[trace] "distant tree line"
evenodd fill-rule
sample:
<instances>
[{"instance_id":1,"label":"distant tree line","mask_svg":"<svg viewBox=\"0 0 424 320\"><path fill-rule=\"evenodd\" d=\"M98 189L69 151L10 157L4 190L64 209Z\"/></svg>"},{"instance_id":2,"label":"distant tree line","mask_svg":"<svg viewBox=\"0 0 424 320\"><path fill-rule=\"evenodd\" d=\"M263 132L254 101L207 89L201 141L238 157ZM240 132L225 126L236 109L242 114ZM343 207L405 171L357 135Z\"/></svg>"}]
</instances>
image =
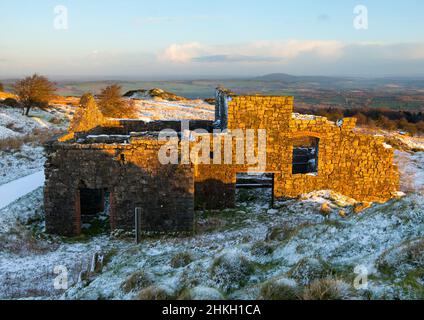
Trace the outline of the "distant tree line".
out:
<instances>
[{"instance_id":1,"label":"distant tree line","mask_svg":"<svg viewBox=\"0 0 424 320\"><path fill-rule=\"evenodd\" d=\"M321 108L317 109L307 108L298 108L295 112L313 114L319 116L327 117L329 120L334 121L346 117L355 117L358 121L358 125L362 125L372 127L376 127L388 130L394 130L405 131L413 135L420 133L424 133L424 112L398 111L381 108L356 108L348 109L333 107Z\"/></svg>"}]
</instances>

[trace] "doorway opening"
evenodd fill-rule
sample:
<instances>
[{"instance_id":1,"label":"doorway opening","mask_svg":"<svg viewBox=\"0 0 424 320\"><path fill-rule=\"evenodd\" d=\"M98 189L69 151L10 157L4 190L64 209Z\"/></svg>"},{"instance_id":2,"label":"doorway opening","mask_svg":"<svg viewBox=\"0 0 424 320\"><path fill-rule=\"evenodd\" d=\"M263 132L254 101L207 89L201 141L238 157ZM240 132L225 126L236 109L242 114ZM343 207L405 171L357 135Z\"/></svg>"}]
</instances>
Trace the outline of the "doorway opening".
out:
<instances>
[{"instance_id":1,"label":"doorway opening","mask_svg":"<svg viewBox=\"0 0 424 320\"><path fill-rule=\"evenodd\" d=\"M269 205L270 209L274 207L274 185L275 175L272 173L260 173L256 174L248 173L237 173L236 192L236 204L245 204L254 202L260 205Z\"/></svg>"},{"instance_id":2,"label":"doorway opening","mask_svg":"<svg viewBox=\"0 0 424 320\"><path fill-rule=\"evenodd\" d=\"M80 211L81 217L81 229L83 234L90 235L99 235L110 231L110 193L103 189L93 189L81 188L79 191Z\"/></svg>"}]
</instances>

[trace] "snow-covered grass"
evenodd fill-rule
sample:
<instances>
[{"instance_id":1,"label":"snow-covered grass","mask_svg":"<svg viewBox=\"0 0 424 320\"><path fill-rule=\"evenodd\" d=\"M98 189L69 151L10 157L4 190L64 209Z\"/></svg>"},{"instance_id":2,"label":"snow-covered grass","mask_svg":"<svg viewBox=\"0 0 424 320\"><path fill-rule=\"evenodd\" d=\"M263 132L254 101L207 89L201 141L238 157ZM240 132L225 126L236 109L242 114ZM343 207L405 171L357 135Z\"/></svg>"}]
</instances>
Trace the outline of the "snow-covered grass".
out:
<instances>
[{"instance_id":1,"label":"snow-covered grass","mask_svg":"<svg viewBox=\"0 0 424 320\"><path fill-rule=\"evenodd\" d=\"M0 185L4 184L17 179L21 177L29 175L39 171L43 168L45 160L43 153L44 150L42 146L37 146L23 145L20 150L13 152L8 152L0 151Z\"/></svg>"},{"instance_id":2,"label":"snow-covered grass","mask_svg":"<svg viewBox=\"0 0 424 320\"><path fill-rule=\"evenodd\" d=\"M17 108L5 107L0 105L0 139L3 139L11 137L21 136L32 133L35 129L55 129L59 128L66 129L67 125L67 113L65 109L56 108L52 108L48 110L43 110L37 109L31 110L29 117L22 115L22 108Z\"/></svg>"},{"instance_id":3,"label":"snow-covered grass","mask_svg":"<svg viewBox=\"0 0 424 320\"><path fill-rule=\"evenodd\" d=\"M167 101L164 101L159 99L150 99L146 100L134 100L139 111L140 118L147 121L150 120L182 120L191 119L214 120L215 116L215 107L206 103L201 100Z\"/></svg>"},{"instance_id":4,"label":"snow-covered grass","mask_svg":"<svg viewBox=\"0 0 424 320\"><path fill-rule=\"evenodd\" d=\"M330 216L323 216L320 211L323 192L311 194L298 201L292 200L277 203L275 210L270 210L264 196L250 203L240 203L237 209L217 212L197 212L199 224L213 223L216 229L199 228L194 237L171 237L147 238L138 246L130 239L117 239L106 234L89 238L65 239L46 235L43 230L42 190L38 189L0 212L2 228L0 232L2 248L0 252L0 298L133 299L158 296L163 297L203 299L251 299L260 298L268 290L265 286L277 279L285 279L283 285L295 283L299 298L310 296L312 289L317 290L326 283L315 283L311 290L310 285L320 279L334 279L343 284L343 297L349 299L396 299L424 298L419 285L422 281L423 260L415 249L416 259L411 262L395 252L424 237L424 197L418 194L409 194L404 198L373 206L359 215L354 214L352 206L329 200L332 210ZM54 269L59 265L68 269L70 289L66 290L54 290ZM356 276L355 269L360 264L368 269L368 290L357 290L352 286ZM191 257L182 263L174 263L178 256ZM348 214L346 218L341 218L337 212L343 208ZM100 261L100 267L93 267L93 260L95 265ZM384 262L390 260L390 269ZM407 269L401 270L407 264Z\"/></svg>"},{"instance_id":5,"label":"snow-covered grass","mask_svg":"<svg viewBox=\"0 0 424 320\"><path fill-rule=\"evenodd\" d=\"M43 233L44 224L43 209L43 190L40 188L17 201L6 208L0 211L0 298L59 298L63 292L54 288L54 280L56 276L54 272L54 267L67 266L70 284L76 284L81 273L90 269L93 255L101 248L106 248L109 241L108 237L93 238L90 242L70 243L59 238L51 237Z\"/></svg>"},{"instance_id":6,"label":"snow-covered grass","mask_svg":"<svg viewBox=\"0 0 424 320\"><path fill-rule=\"evenodd\" d=\"M43 149L42 144L44 140L53 135L66 130L71 112L71 108L66 106L60 106L50 107L48 110L32 109L29 117L22 115L22 109L18 108L4 107L0 103L0 185L30 174L37 172L43 169L45 159L43 153Z\"/></svg>"},{"instance_id":7,"label":"snow-covered grass","mask_svg":"<svg viewBox=\"0 0 424 320\"><path fill-rule=\"evenodd\" d=\"M396 161L401 172L401 190L404 192L418 192L424 195L424 152L418 152L412 153L408 152L396 151Z\"/></svg>"},{"instance_id":8,"label":"snow-covered grass","mask_svg":"<svg viewBox=\"0 0 424 320\"><path fill-rule=\"evenodd\" d=\"M119 237L119 231L110 235L106 230L98 234L71 239L47 235L44 230L43 192L41 188L23 197L0 211L0 298L21 299L149 299L156 298L203 299L280 299L285 298L306 299L329 298L360 299L423 299L424 274L423 270L424 206L423 184L424 153L416 152L422 145L419 139L402 138L413 147L396 154L402 177L402 189L407 195L384 204L375 204L359 214L355 214L356 201L328 190L314 192L292 200L277 202L274 209L269 208L269 193L238 193L237 209L196 213L196 233L192 236L146 238L137 246L131 238ZM194 102L168 102L152 100L137 101L141 114L148 119L213 118L213 107ZM20 175L11 172L30 172L42 165L42 148L34 153L32 147L24 146L20 152L25 156L32 155L32 159L19 166L15 154L2 154L0 171L6 173L0 182ZM15 116L20 127L1 125L2 131L12 135L25 135L34 129L25 132L27 119L19 120L21 116L14 111L5 113L4 119ZM353 285L359 269L367 271L368 289L357 289ZM63 275L66 269L69 289L55 289L55 279ZM28 127L38 128L44 121L50 125L47 114L39 114L40 121L31 119ZM325 213L321 210L324 204L327 209Z\"/></svg>"}]
</instances>

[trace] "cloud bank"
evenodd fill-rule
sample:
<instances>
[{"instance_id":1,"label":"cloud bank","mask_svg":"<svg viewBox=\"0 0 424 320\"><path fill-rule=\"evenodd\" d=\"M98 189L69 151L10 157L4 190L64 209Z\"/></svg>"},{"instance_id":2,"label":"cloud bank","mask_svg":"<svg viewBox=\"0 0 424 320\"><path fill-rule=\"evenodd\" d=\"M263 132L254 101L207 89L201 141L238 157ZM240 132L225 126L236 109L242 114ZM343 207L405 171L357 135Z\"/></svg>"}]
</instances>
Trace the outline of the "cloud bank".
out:
<instances>
[{"instance_id":1,"label":"cloud bank","mask_svg":"<svg viewBox=\"0 0 424 320\"><path fill-rule=\"evenodd\" d=\"M292 40L288 41L259 41L229 45L206 45L197 42L171 45L158 55L158 60L171 66L178 67L207 69L212 68L223 71L260 73L275 72L286 72L300 74L349 75L379 76L384 75L424 75L424 42L418 43L398 43L368 42L346 43L339 41L315 41Z\"/></svg>"},{"instance_id":2,"label":"cloud bank","mask_svg":"<svg viewBox=\"0 0 424 320\"><path fill-rule=\"evenodd\" d=\"M108 75L144 77L156 76L161 77L182 75L187 76L247 76L278 72L301 74L376 76L391 75L424 75L424 42L408 43L363 42L349 43L332 40L310 40L267 41L263 40L244 43L222 44L212 45L199 42L175 43L155 52L147 50L135 52L106 51L101 48L88 50L84 56L74 56L52 52L48 55L22 52L18 55L14 54L7 54L7 50L3 51L0 60L0 75L20 75L38 72L50 75Z\"/></svg>"},{"instance_id":3,"label":"cloud bank","mask_svg":"<svg viewBox=\"0 0 424 320\"><path fill-rule=\"evenodd\" d=\"M322 58L336 58L340 56L344 45L336 41L304 41L292 40L290 41L259 41L242 44L236 44L224 46L222 45L215 46L205 45L196 42L181 44L173 44L166 48L160 56L161 60L177 63L200 62L269 62L286 61L297 57L302 54L311 53Z\"/></svg>"}]
</instances>

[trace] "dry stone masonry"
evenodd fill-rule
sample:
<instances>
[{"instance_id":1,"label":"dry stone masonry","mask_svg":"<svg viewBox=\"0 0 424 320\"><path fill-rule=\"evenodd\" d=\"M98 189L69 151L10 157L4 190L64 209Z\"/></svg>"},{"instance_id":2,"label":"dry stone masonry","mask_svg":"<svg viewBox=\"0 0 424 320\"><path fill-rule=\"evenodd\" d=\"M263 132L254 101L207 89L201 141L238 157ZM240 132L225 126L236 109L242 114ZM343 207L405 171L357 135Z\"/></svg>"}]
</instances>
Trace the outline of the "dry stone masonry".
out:
<instances>
[{"instance_id":1,"label":"dry stone masonry","mask_svg":"<svg viewBox=\"0 0 424 320\"><path fill-rule=\"evenodd\" d=\"M81 217L87 213L85 208L97 206L86 201L102 202L107 198L111 228L131 231L135 229L134 216L135 208L141 208L141 231L151 233L192 232L194 227L194 208L220 209L234 207L237 175L251 171L254 166L250 164L226 164L224 160L217 164L205 164L199 163L162 165L158 158L159 151L166 142L158 140L158 132L164 129L171 129L178 132L181 123L174 121L145 122L136 120L112 120L103 118L90 100L89 107L79 111L68 135L47 145L45 200L47 232L68 236L81 234ZM399 173L393 160L395 151L384 143L383 137L355 133L356 120L350 118L334 123L325 118L293 113L293 97L247 96L238 96L228 90L218 89L216 97L216 122L192 120L189 125L191 130L204 129L203 136L215 137L223 151L226 138L230 137L234 160L237 147L237 139L231 135L232 130L266 129L266 173L273 174L275 198L294 197L316 190L330 189L364 202L384 202L394 197L399 188ZM180 152L184 143L179 132L178 148ZM211 147L211 159L216 157L215 149ZM221 133L212 132L215 127L225 131ZM189 148L193 148L196 142L190 139Z\"/></svg>"}]
</instances>

